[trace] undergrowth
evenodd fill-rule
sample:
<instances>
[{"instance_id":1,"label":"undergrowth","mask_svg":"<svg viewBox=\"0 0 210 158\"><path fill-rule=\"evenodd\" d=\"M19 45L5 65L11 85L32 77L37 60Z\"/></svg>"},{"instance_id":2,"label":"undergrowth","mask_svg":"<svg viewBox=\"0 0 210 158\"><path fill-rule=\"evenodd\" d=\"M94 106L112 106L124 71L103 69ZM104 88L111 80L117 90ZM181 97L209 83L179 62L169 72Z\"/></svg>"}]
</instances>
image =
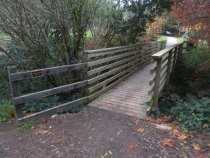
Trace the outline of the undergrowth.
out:
<instances>
[{"instance_id":1,"label":"undergrowth","mask_svg":"<svg viewBox=\"0 0 210 158\"><path fill-rule=\"evenodd\" d=\"M153 110L153 114L158 115L162 113L171 116L179 125L185 129L190 130L210 130L210 61L210 50L203 45L199 45L197 48L189 50L186 54L184 54L181 62L177 66L171 77L170 85L167 91L163 93L159 103L159 108Z\"/></svg>"},{"instance_id":2,"label":"undergrowth","mask_svg":"<svg viewBox=\"0 0 210 158\"><path fill-rule=\"evenodd\" d=\"M0 121L6 121L14 117L14 112L13 105L8 101L2 101L0 104Z\"/></svg>"}]
</instances>

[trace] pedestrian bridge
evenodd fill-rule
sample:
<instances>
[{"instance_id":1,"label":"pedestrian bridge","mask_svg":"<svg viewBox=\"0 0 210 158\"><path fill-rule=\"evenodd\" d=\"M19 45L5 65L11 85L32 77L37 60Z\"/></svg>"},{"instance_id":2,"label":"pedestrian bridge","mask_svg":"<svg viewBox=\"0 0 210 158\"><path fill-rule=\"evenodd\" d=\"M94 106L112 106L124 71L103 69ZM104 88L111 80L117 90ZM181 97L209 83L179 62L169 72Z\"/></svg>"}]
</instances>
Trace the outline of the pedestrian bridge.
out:
<instances>
[{"instance_id":1,"label":"pedestrian bridge","mask_svg":"<svg viewBox=\"0 0 210 158\"><path fill-rule=\"evenodd\" d=\"M16 117L17 121L22 121L30 119L34 119L51 115L57 113L61 113L73 107L86 104L87 105L103 109L141 118L145 118L151 107L157 106L159 97L164 87L167 86L172 70L182 54L183 44L181 43L169 46L166 46L166 42L149 42L151 43L138 44L120 47L92 50L83 52L84 62L79 64L67 65L30 71L22 72L17 71L16 67L9 67L8 70L12 95L12 99L14 104ZM19 89L19 82L22 80L58 74L73 70L82 72L86 74L86 78L82 80L59 87L55 87L45 90L22 95ZM22 108L27 101L32 101L53 95L74 90L79 88L83 88L88 92L85 96L43 111L29 115L24 113Z\"/></svg>"}]
</instances>

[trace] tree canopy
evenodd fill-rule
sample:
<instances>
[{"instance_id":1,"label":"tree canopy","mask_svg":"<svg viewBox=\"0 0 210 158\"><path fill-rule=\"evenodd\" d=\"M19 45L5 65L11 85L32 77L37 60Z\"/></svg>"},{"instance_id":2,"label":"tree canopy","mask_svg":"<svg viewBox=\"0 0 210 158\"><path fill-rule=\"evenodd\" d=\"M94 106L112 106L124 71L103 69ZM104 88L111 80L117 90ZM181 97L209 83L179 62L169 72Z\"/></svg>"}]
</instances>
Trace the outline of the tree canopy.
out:
<instances>
[{"instance_id":1,"label":"tree canopy","mask_svg":"<svg viewBox=\"0 0 210 158\"><path fill-rule=\"evenodd\" d=\"M183 1L178 0L174 0L174 4L172 8L173 10L173 14L176 18L180 20L182 26L195 33L194 34L194 40L203 39L208 40L209 43L210 41L210 1L208 0L181 0Z\"/></svg>"}]
</instances>

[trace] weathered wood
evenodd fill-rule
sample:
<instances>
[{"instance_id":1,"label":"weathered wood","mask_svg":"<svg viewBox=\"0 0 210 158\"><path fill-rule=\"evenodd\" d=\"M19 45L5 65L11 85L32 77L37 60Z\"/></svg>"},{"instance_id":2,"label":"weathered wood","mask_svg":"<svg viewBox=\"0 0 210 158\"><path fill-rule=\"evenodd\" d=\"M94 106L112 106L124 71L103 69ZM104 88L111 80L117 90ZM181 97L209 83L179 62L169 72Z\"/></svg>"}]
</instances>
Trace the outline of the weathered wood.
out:
<instances>
[{"instance_id":1,"label":"weathered wood","mask_svg":"<svg viewBox=\"0 0 210 158\"><path fill-rule=\"evenodd\" d=\"M58 94L63 92L67 92L72 90L84 87L88 85L88 81L80 81L82 82L78 82L62 86L49 89L38 92L32 93L25 95L20 96L18 97L14 97L13 101L14 101L15 104L19 104L24 103L30 101L32 101L47 97L53 95Z\"/></svg>"},{"instance_id":2,"label":"weathered wood","mask_svg":"<svg viewBox=\"0 0 210 158\"><path fill-rule=\"evenodd\" d=\"M58 74L69 71L73 70L77 70L81 69L86 70L87 76L85 77L93 77L88 80L85 79L82 81L66 85L45 90L24 95L20 96L20 94L16 95L13 95L13 101L18 113L16 114L16 118L20 121L34 119L38 117L43 117L51 115L55 113L59 113L69 109L72 106L76 106L82 104L87 104L91 100L99 96L120 82L134 72L140 67L146 64L151 61L151 55L158 51L162 47L163 43L159 42L154 42L152 43L138 44L127 46L110 48L106 49L101 49L89 51L85 51L83 54L84 59L81 60L85 63L70 65L66 65L62 66L36 70L24 72L10 71L8 69L10 80L12 90L13 89L17 89L19 90L18 86L15 88L13 84L18 85L20 80L31 78L47 76L48 75ZM87 94L92 94L87 97L83 98L48 109L28 116L23 117L22 113L21 104L28 101L32 101L43 98L53 95L79 88L83 88L84 87L88 87L89 93ZM153 81L152 87L155 89L156 84ZM156 75L158 70L154 69ZM100 73L105 72L102 74ZM155 79L156 82L156 76Z\"/></svg>"},{"instance_id":3,"label":"weathered wood","mask_svg":"<svg viewBox=\"0 0 210 158\"><path fill-rule=\"evenodd\" d=\"M133 63L129 63L125 65L123 65L114 69L112 69L112 70L100 75L95 77L88 80L89 84L92 84L104 78L108 77L108 76L120 71L121 70L122 70L127 67L131 66Z\"/></svg>"},{"instance_id":4,"label":"weathered wood","mask_svg":"<svg viewBox=\"0 0 210 158\"><path fill-rule=\"evenodd\" d=\"M88 54L88 58L90 61L91 58L104 56L107 55L113 55L117 53L123 54L124 53L128 52L129 51L133 51L139 49L136 47L130 47L132 48L127 48L114 50L106 52L97 52Z\"/></svg>"},{"instance_id":5,"label":"weathered wood","mask_svg":"<svg viewBox=\"0 0 210 158\"><path fill-rule=\"evenodd\" d=\"M161 94L163 89L165 85L166 79L164 80L163 81L160 85L158 93L159 93L159 96Z\"/></svg>"},{"instance_id":6,"label":"weathered wood","mask_svg":"<svg viewBox=\"0 0 210 158\"><path fill-rule=\"evenodd\" d=\"M172 60L172 53L174 52L170 51L169 52L168 61L167 65L167 69L166 72L167 70L166 83L166 88L168 91L169 86L170 72L171 74L172 64L171 66Z\"/></svg>"},{"instance_id":7,"label":"weathered wood","mask_svg":"<svg viewBox=\"0 0 210 158\"><path fill-rule=\"evenodd\" d=\"M133 61L135 58L135 56L131 56L131 57L118 61L114 63L109 64L95 69L93 69L89 71L88 72L88 76L91 76L99 73L105 70L107 70L111 68L115 68L115 67L126 63L129 62Z\"/></svg>"},{"instance_id":8,"label":"weathered wood","mask_svg":"<svg viewBox=\"0 0 210 158\"><path fill-rule=\"evenodd\" d=\"M162 70L166 67L168 63L168 59L166 59L163 63L162 61L161 70Z\"/></svg>"},{"instance_id":9,"label":"weathered wood","mask_svg":"<svg viewBox=\"0 0 210 158\"><path fill-rule=\"evenodd\" d=\"M10 86L12 97L12 98L17 97L21 95L20 92L20 85L18 81L12 81L11 76L12 75L16 73L17 73L17 69L14 65L13 67L8 67L8 71ZM17 119L23 116L23 110L22 112L23 104L18 104L13 101L15 114L16 119Z\"/></svg>"},{"instance_id":10,"label":"weathered wood","mask_svg":"<svg viewBox=\"0 0 210 158\"><path fill-rule=\"evenodd\" d=\"M109 62L116 60L124 59L122 58L133 56L131 55L135 54L135 52L130 52L122 54L109 57L108 57L94 61L88 62L88 67L93 67L94 66L103 64Z\"/></svg>"},{"instance_id":11,"label":"weathered wood","mask_svg":"<svg viewBox=\"0 0 210 158\"><path fill-rule=\"evenodd\" d=\"M160 73L161 75L161 70L162 58L155 58L157 61L156 75L155 80L155 85L154 90L153 101L154 105L152 106L158 106L159 94L160 80L160 76L161 78Z\"/></svg>"},{"instance_id":12,"label":"weathered wood","mask_svg":"<svg viewBox=\"0 0 210 158\"><path fill-rule=\"evenodd\" d=\"M171 50L178 45L180 44L175 44L175 45L168 47L163 50L159 51L159 52L154 54L154 55L151 56L154 58L161 58L167 53Z\"/></svg>"},{"instance_id":13,"label":"weathered wood","mask_svg":"<svg viewBox=\"0 0 210 158\"><path fill-rule=\"evenodd\" d=\"M98 83L100 84L94 85L94 86L89 88L89 92L91 93L100 88L106 86L106 84L107 84L119 78L120 77L124 76L124 75L129 72L134 68L130 67L132 68L129 68L119 73L112 77L105 80L105 81Z\"/></svg>"},{"instance_id":14,"label":"weathered wood","mask_svg":"<svg viewBox=\"0 0 210 158\"><path fill-rule=\"evenodd\" d=\"M92 50L85 50L84 52L88 53L89 54L98 53L111 51L123 49L128 48L137 47L135 46L140 46L140 44L132 44L134 45L122 46L109 48L105 48Z\"/></svg>"},{"instance_id":15,"label":"weathered wood","mask_svg":"<svg viewBox=\"0 0 210 158\"><path fill-rule=\"evenodd\" d=\"M25 79L36 77L41 77L54 74L58 74L69 71L73 70L77 70L86 68L87 66L87 64L85 63L81 63L79 64L67 65L55 67L48 68L35 70L31 71L24 72L20 72L12 73L10 76L10 81L19 81ZM35 76L32 74L42 74L37 76Z\"/></svg>"}]
</instances>

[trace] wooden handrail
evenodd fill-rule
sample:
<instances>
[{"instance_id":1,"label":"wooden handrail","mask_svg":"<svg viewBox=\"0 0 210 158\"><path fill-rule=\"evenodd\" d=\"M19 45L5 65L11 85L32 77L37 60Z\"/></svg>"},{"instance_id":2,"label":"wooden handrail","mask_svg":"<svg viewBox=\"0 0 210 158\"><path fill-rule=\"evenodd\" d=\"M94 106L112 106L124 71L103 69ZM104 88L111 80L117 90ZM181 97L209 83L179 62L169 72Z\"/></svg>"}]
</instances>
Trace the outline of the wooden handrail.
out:
<instances>
[{"instance_id":1,"label":"wooden handrail","mask_svg":"<svg viewBox=\"0 0 210 158\"><path fill-rule=\"evenodd\" d=\"M165 85L168 85L170 77L170 75L174 67L178 60L180 60L180 57L182 53L183 47L183 43L180 43L173 45L166 48L152 55L153 60L156 64L157 65L150 70L151 75L154 74L150 82L150 85L154 85L148 93L148 95L151 95L150 98L151 107L157 107L158 105L158 101L161 94Z\"/></svg>"}]
</instances>

